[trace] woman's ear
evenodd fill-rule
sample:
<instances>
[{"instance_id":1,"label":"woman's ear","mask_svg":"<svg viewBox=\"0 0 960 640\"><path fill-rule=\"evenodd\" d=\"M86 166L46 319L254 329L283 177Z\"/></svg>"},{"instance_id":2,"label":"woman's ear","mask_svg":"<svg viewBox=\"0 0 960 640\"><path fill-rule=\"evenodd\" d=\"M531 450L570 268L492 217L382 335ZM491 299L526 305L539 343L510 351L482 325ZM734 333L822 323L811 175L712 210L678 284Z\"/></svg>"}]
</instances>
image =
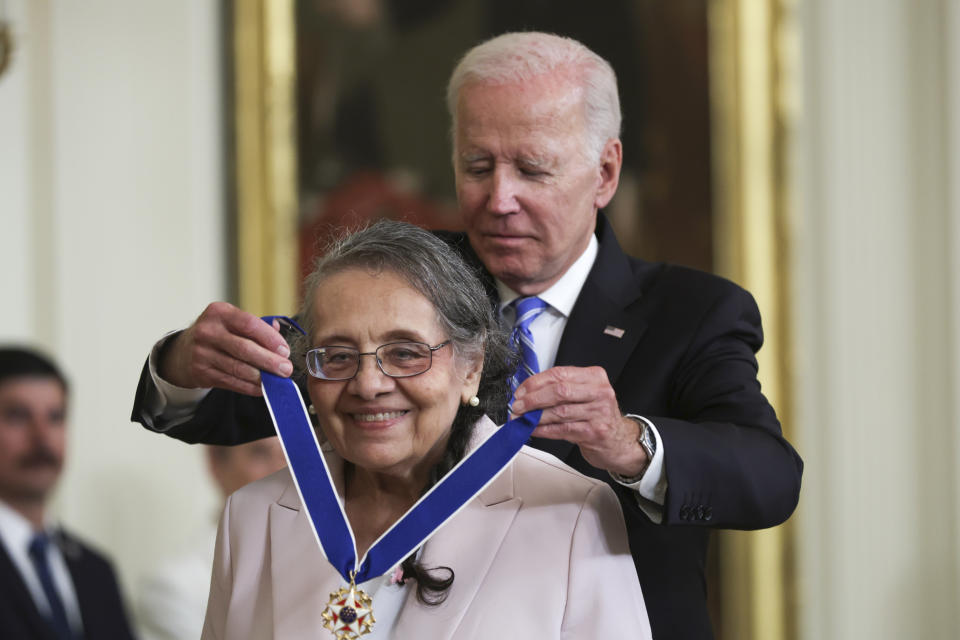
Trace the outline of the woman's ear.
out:
<instances>
[{"instance_id":1,"label":"woman's ear","mask_svg":"<svg viewBox=\"0 0 960 640\"><path fill-rule=\"evenodd\" d=\"M464 377L461 399L461 404L468 404L470 399L477 394L481 377L483 365L482 353L474 362L469 365Z\"/></svg>"}]
</instances>

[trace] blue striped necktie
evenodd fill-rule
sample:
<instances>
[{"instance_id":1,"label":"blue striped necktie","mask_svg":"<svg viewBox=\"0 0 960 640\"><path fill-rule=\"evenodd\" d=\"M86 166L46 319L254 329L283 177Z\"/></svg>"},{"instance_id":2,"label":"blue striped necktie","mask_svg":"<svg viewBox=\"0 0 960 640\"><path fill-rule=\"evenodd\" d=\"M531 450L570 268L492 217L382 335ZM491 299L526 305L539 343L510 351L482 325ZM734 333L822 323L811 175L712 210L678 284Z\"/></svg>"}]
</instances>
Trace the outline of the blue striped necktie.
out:
<instances>
[{"instance_id":1,"label":"blue striped necktie","mask_svg":"<svg viewBox=\"0 0 960 640\"><path fill-rule=\"evenodd\" d=\"M541 372L534 345L534 340L529 328L531 324L548 306L546 302L535 296L518 299L511 303L514 307L516 314L512 335L512 344L521 358L516 372L510 378L511 392L515 392L522 382L532 375Z\"/></svg>"},{"instance_id":2,"label":"blue striped necktie","mask_svg":"<svg viewBox=\"0 0 960 640\"><path fill-rule=\"evenodd\" d=\"M57 637L63 640L67 640L73 637L67 618L63 602L55 586L47 555L47 549L50 541L46 534L41 532L35 535L31 540L28 548L28 552L31 559L45 595L50 606L50 616L48 620Z\"/></svg>"}]
</instances>

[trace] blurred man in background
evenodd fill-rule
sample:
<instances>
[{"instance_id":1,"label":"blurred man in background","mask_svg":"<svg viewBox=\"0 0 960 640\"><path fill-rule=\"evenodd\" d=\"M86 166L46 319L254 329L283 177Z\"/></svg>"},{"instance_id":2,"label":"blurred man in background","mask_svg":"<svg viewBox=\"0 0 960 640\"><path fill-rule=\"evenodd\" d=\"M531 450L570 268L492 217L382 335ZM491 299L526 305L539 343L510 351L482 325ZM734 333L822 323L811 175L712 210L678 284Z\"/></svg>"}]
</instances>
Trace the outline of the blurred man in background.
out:
<instances>
[{"instance_id":1,"label":"blurred man in background","mask_svg":"<svg viewBox=\"0 0 960 640\"><path fill-rule=\"evenodd\" d=\"M218 511L193 538L183 553L163 563L145 579L140 592L138 612L145 640L176 640L200 637L205 616L216 537ZM224 499L239 488L283 468L286 464L278 438L272 437L236 446L207 446L206 453L209 471Z\"/></svg>"},{"instance_id":2,"label":"blurred man in background","mask_svg":"<svg viewBox=\"0 0 960 640\"><path fill-rule=\"evenodd\" d=\"M113 569L108 560L53 523L47 508L50 496L62 472L66 449L67 381L52 362L36 352L19 348L0 348L0 635L6 638L62 639L97 638L125 639L133 637Z\"/></svg>"}]
</instances>

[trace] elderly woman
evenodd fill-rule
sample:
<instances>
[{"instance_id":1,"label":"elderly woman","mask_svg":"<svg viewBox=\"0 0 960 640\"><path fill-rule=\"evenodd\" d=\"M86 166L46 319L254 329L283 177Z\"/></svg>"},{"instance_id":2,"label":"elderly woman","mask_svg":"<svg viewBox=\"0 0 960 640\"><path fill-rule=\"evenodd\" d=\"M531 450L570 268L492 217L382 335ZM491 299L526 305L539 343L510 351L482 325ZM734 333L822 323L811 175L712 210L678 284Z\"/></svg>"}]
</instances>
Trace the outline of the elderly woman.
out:
<instances>
[{"instance_id":1,"label":"elderly woman","mask_svg":"<svg viewBox=\"0 0 960 640\"><path fill-rule=\"evenodd\" d=\"M299 350L309 376L307 386L328 472L313 477L331 481L334 508L318 514L310 499L310 483L284 469L233 494L227 503L220 526L203 638L379 638L650 638L649 625L618 502L607 484L582 476L547 454L524 446L503 468L480 480L461 506L437 517L433 534L420 538L380 574L352 583L356 572L340 569L322 530L343 515L349 534L343 547L360 558L377 555L390 535L421 516L410 517L447 478L446 490L456 491L486 454L483 444L512 426L497 428L483 413L503 408L512 358L478 278L444 242L412 225L387 222L355 233L328 250L306 282L301 313L306 335ZM297 467L289 441L287 454Z\"/></svg>"}]
</instances>

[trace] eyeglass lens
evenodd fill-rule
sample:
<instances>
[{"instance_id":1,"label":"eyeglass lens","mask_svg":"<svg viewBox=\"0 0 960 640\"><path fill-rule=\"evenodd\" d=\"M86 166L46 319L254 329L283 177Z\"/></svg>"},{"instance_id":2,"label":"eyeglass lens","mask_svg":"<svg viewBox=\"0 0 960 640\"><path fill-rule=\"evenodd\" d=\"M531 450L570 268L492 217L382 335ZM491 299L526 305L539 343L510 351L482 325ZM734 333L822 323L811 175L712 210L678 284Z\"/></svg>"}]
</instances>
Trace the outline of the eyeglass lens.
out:
<instances>
[{"instance_id":1,"label":"eyeglass lens","mask_svg":"<svg viewBox=\"0 0 960 640\"><path fill-rule=\"evenodd\" d=\"M380 346L375 352L378 363L384 374L393 377L405 377L422 373L430 368L432 359L432 352L428 344L414 342L400 342ZM311 373L317 377L332 380L353 378L359 369L360 352L354 348L333 346L314 349L308 355L308 367Z\"/></svg>"}]
</instances>

